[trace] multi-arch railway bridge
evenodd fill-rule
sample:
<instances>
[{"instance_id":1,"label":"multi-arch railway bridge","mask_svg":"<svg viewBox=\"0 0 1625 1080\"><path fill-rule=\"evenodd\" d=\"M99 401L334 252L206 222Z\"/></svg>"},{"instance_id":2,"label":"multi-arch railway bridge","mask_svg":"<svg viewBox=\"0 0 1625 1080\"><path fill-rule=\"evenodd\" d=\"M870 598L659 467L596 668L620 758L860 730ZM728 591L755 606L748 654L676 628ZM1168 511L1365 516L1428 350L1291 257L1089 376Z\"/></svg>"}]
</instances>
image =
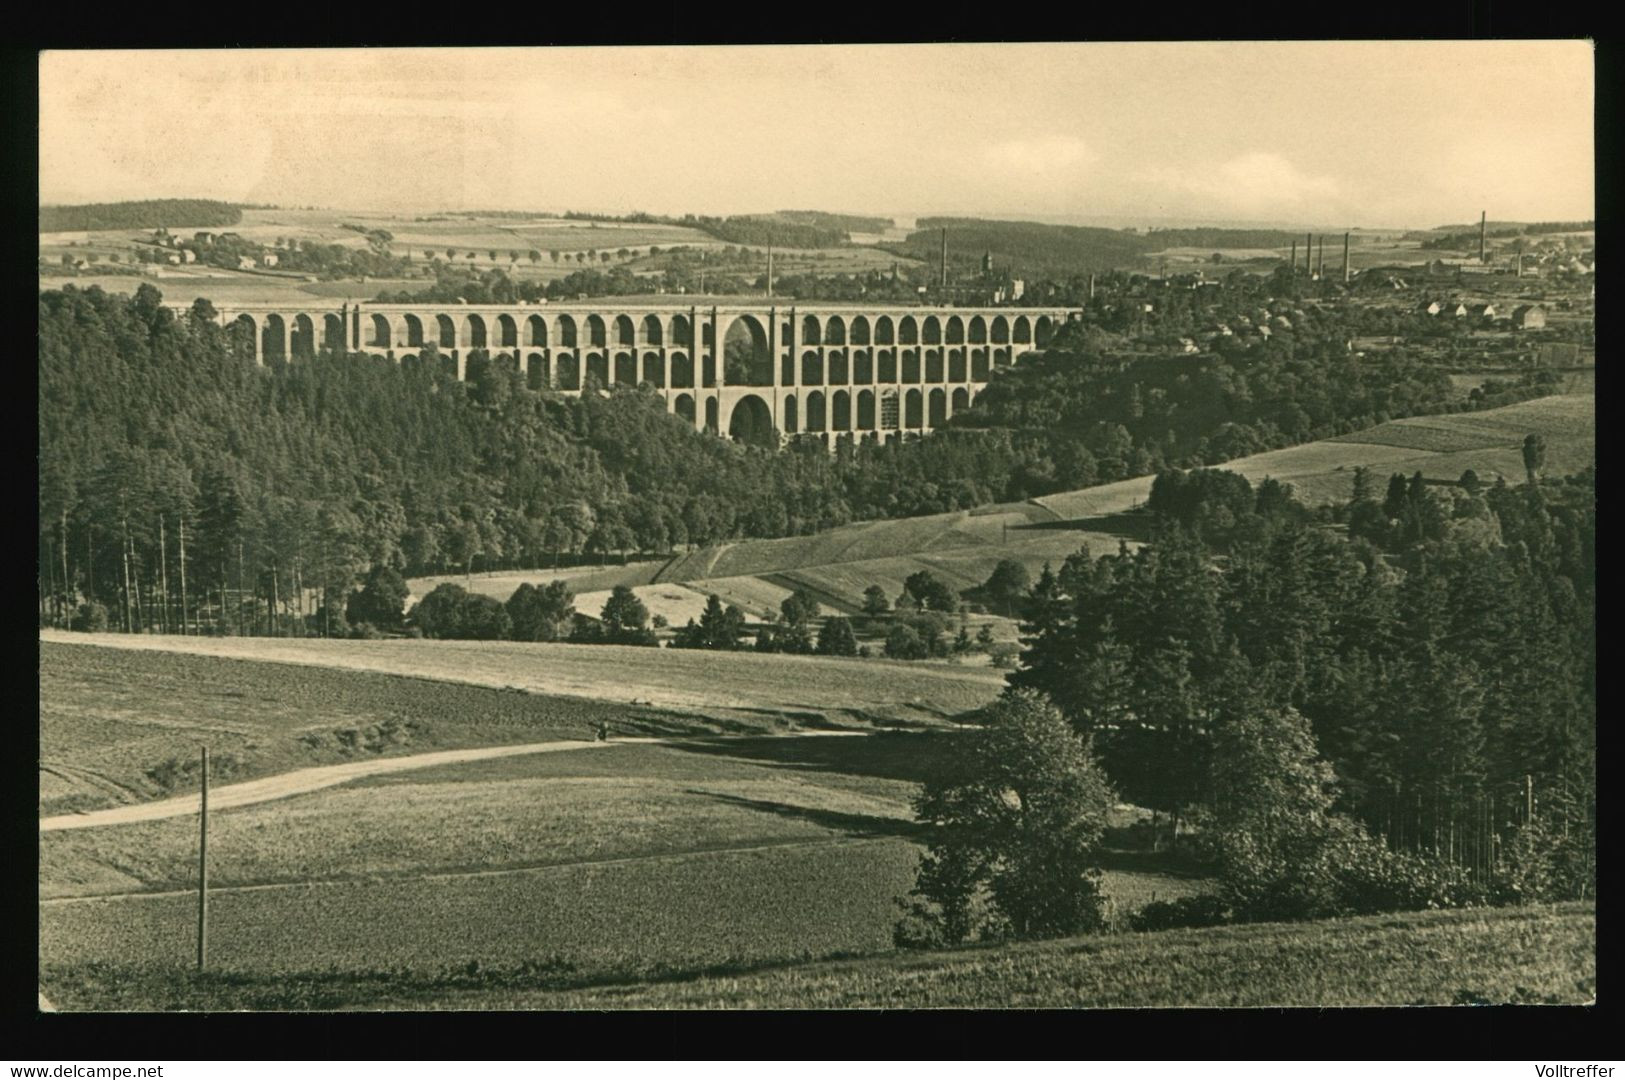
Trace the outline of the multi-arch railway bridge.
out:
<instances>
[{"instance_id":1,"label":"multi-arch railway bridge","mask_svg":"<svg viewBox=\"0 0 1625 1080\"><path fill-rule=\"evenodd\" d=\"M928 431L971 404L994 371L1045 345L1058 326L1078 313L1065 307L973 308L822 303L682 305L625 304L608 298L590 302L505 305L345 303L338 311L273 305L219 306L220 317L261 365L298 361L324 350L383 356L399 362L436 362L461 379L476 354L515 368L535 387L576 394L591 386L644 385L663 395L668 410L717 433L775 429L785 434L876 434L881 440L904 431Z\"/></svg>"}]
</instances>

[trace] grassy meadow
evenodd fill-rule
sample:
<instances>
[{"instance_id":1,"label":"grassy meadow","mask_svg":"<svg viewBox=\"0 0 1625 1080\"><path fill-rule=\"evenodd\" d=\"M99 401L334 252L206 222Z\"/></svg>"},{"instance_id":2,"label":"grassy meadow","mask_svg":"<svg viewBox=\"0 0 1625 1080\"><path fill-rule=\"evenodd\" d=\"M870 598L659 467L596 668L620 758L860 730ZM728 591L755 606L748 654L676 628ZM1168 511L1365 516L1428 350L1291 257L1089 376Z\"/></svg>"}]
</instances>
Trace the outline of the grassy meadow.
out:
<instances>
[{"instance_id":1,"label":"grassy meadow","mask_svg":"<svg viewBox=\"0 0 1625 1080\"><path fill-rule=\"evenodd\" d=\"M208 1007L332 1007L375 1004L382 975L407 987L455 973L494 971L563 978L576 985L890 951L896 899L910 888L920 848L909 800L958 734L950 728L848 736L711 734L699 731L660 745L637 744L437 766L376 776L335 787L211 814L211 977L249 996ZM127 776L172 744L144 744L132 734L159 727L180 744L300 746L292 713L321 713L325 700L390 716L448 707L437 691L468 692L462 738L506 738L537 704L531 696L391 675L154 652L77 647L46 641L42 731L49 759L97 763ZM59 1008L182 1008L202 1005L184 972L193 948L196 818L190 816L40 834L40 986ZM1107 874L1107 892L1122 909L1201 889L1202 881L1127 853Z\"/></svg>"},{"instance_id":2,"label":"grassy meadow","mask_svg":"<svg viewBox=\"0 0 1625 1080\"><path fill-rule=\"evenodd\" d=\"M217 782L247 780L306 767L441 750L585 738L600 721L628 734L703 733L720 729L700 717L652 708L418 678L286 664L244 662L253 649L225 650L219 655L109 647L144 640L120 635L43 634L40 649L40 809L42 816L128 804L195 790L197 747L206 740L212 750L212 772ZM206 639L174 638L176 644Z\"/></svg>"},{"instance_id":3,"label":"grassy meadow","mask_svg":"<svg viewBox=\"0 0 1625 1080\"><path fill-rule=\"evenodd\" d=\"M144 667L153 655L184 654L243 661L273 661L285 666L277 678L290 685L317 678L309 667L405 676L429 687L441 680L504 691L516 702L531 694L566 699L578 707L594 702L618 707L623 719L650 718L649 722L703 724L700 729L742 731L782 728L786 724L931 724L983 706L1003 688L1001 674L945 664L587 645L460 641L225 638L109 634L94 636L61 631L41 631L42 650L60 644L68 653L83 649L115 655L112 664ZM668 734L670 727L626 728L652 734ZM139 714L144 693L138 691L128 701ZM594 724L603 709L590 709ZM584 725L567 737L579 737Z\"/></svg>"}]
</instances>

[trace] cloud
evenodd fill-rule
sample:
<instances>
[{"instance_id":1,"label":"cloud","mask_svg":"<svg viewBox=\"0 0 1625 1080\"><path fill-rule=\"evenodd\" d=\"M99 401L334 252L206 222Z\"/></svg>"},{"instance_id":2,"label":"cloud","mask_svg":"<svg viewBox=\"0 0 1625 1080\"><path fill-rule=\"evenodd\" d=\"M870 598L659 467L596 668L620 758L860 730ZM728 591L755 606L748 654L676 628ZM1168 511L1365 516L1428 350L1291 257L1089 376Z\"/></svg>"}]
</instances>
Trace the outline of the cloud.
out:
<instances>
[{"instance_id":1,"label":"cloud","mask_svg":"<svg viewBox=\"0 0 1625 1080\"><path fill-rule=\"evenodd\" d=\"M1033 175L1073 174L1091 165L1099 157L1083 140L1073 136L1055 135L1026 139L1009 140L992 145L985 150L984 157L989 165L999 169L1007 169L1020 174Z\"/></svg>"},{"instance_id":2,"label":"cloud","mask_svg":"<svg viewBox=\"0 0 1625 1080\"><path fill-rule=\"evenodd\" d=\"M1335 178L1306 173L1282 155L1265 151L1249 151L1216 165L1194 164L1177 168L1163 167L1147 171L1142 179L1175 195L1199 200L1200 205L1192 209L1214 209L1234 213L1276 216L1283 211L1325 210L1344 201L1347 193Z\"/></svg>"}]
</instances>

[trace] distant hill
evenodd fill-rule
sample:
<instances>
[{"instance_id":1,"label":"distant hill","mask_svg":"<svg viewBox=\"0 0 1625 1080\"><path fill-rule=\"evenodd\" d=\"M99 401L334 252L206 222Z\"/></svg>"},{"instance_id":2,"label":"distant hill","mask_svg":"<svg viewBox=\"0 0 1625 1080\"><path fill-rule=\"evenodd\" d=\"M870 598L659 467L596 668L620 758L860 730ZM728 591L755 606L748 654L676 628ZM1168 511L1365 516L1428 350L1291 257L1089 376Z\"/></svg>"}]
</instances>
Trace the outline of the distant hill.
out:
<instances>
[{"instance_id":1,"label":"distant hill","mask_svg":"<svg viewBox=\"0 0 1625 1080\"><path fill-rule=\"evenodd\" d=\"M1559 222L1537 222L1533 223L1489 220L1485 224L1486 230L1513 230L1515 234L1535 234L1561 232L1593 231L1595 227L1595 220ZM1480 226L1479 221L1460 224L1442 225L1434 228L1431 232L1464 232L1471 231L1475 237Z\"/></svg>"},{"instance_id":2,"label":"distant hill","mask_svg":"<svg viewBox=\"0 0 1625 1080\"><path fill-rule=\"evenodd\" d=\"M1150 254L1177 247L1258 248L1286 246L1302 234L1270 229L1171 228L1142 233L1133 230L968 218L936 217L918 219L919 229L890 250L934 262L940 253L941 231L947 229L950 262L964 267L990 253L999 268L1010 267L1018 272L1060 275L1146 266Z\"/></svg>"},{"instance_id":3,"label":"distant hill","mask_svg":"<svg viewBox=\"0 0 1625 1080\"><path fill-rule=\"evenodd\" d=\"M881 233L893 227L895 223L892 218L831 213L808 210L779 210L766 217L791 223L838 230L848 233Z\"/></svg>"},{"instance_id":4,"label":"distant hill","mask_svg":"<svg viewBox=\"0 0 1625 1080\"><path fill-rule=\"evenodd\" d=\"M200 199L162 199L112 203L57 206L42 206L39 210L39 232L46 232L203 227L214 227L239 224L242 219L242 208L236 204Z\"/></svg>"}]
</instances>

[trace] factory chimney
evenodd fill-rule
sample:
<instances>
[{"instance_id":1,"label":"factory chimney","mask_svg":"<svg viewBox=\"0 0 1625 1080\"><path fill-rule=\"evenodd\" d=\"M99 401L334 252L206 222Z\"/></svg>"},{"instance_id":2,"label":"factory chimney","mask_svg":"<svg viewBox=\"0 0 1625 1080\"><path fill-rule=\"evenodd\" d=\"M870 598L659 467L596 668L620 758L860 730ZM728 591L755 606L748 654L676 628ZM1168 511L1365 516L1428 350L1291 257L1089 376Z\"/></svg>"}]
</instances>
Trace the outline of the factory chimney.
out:
<instances>
[{"instance_id":1,"label":"factory chimney","mask_svg":"<svg viewBox=\"0 0 1625 1080\"><path fill-rule=\"evenodd\" d=\"M772 298L773 294L773 249L771 240L768 245L767 254L767 285L766 294L768 298Z\"/></svg>"},{"instance_id":2,"label":"factory chimney","mask_svg":"<svg viewBox=\"0 0 1625 1080\"><path fill-rule=\"evenodd\" d=\"M1344 242L1343 265L1343 281L1345 285L1349 284L1351 277L1350 250L1350 232L1345 232Z\"/></svg>"},{"instance_id":3,"label":"factory chimney","mask_svg":"<svg viewBox=\"0 0 1625 1080\"><path fill-rule=\"evenodd\" d=\"M1324 236L1319 239L1317 254L1317 261L1315 277L1318 279L1322 279L1324 275Z\"/></svg>"},{"instance_id":4,"label":"factory chimney","mask_svg":"<svg viewBox=\"0 0 1625 1080\"><path fill-rule=\"evenodd\" d=\"M1481 211L1481 222L1479 252L1480 262L1482 264L1486 262L1487 211Z\"/></svg>"},{"instance_id":5,"label":"factory chimney","mask_svg":"<svg viewBox=\"0 0 1625 1080\"><path fill-rule=\"evenodd\" d=\"M1290 269L1295 276L1296 266L1296 241L1292 241L1291 254Z\"/></svg>"},{"instance_id":6,"label":"factory chimney","mask_svg":"<svg viewBox=\"0 0 1625 1080\"><path fill-rule=\"evenodd\" d=\"M1305 266L1306 274L1313 277L1313 239L1312 234L1306 232L1305 261Z\"/></svg>"},{"instance_id":7,"label":"factory chimney","mask_svg":"<svg viewBox=\"0 0 1625 1080\"><path fill-rule=\"evenodd\" d=\"M1095 297L1095 275L1091 273L1088 280L1088 299L1092 302Z\"/></svg>"},{"instance_id":8,"label":"factory chimney","mask_svg":"<svg viewBox=\"0 0 1625 1080\"><path fill-rule=\"evenodd\" d=\"M945 227L941 230L941 287L946 289L948 282L947 255L948 250L947 235L947 231Z\"/></svg>"}]
</instances>

